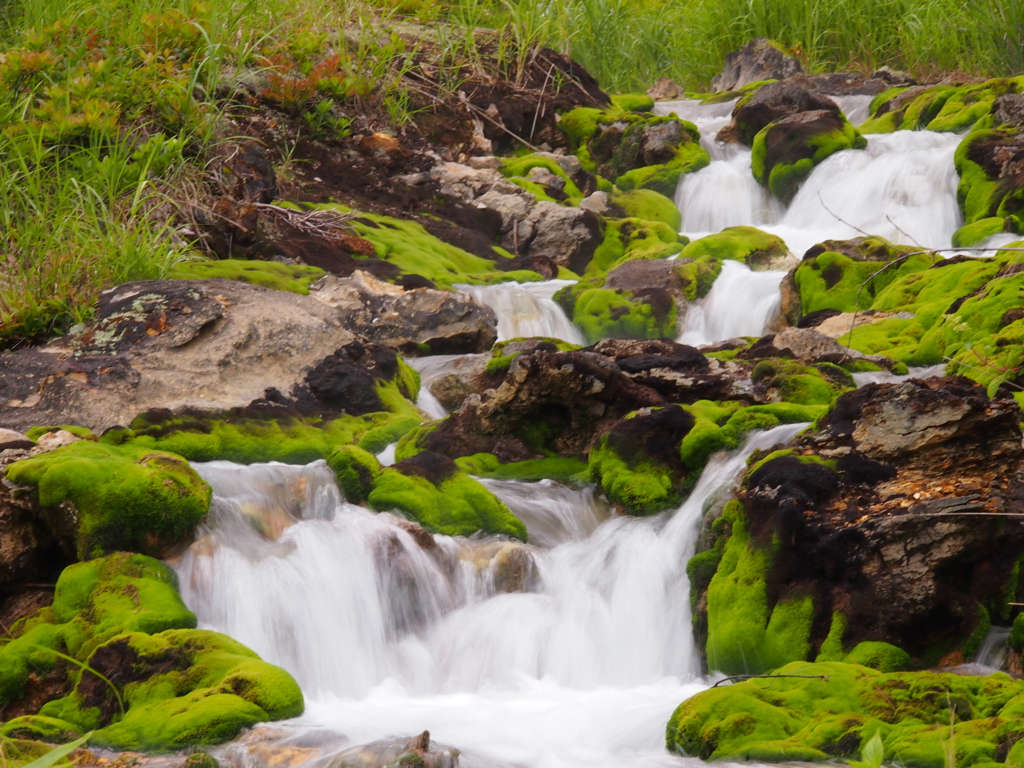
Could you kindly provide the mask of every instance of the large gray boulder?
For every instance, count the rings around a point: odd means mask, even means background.
[[[771,79],[780,80],[802,72],[802,67],[797,59],[785,53],[773,41],[763,37],[749,41],[742,48],[727,55],[724,69],[712,81],[712,92],[734,91],[759,81]]]

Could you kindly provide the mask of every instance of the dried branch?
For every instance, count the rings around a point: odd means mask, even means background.
[[[253,204],[260,211],[276,217],[284,221],[290,226],[311,235],[330,240],[336,240],[341,237],[352,233],[354,229],[351,223],[360,214],[355,211],[343,212],[330,209],[318,209],[310,211],[301,211],[272,204],[260,203]]]
[[[717,687],[723,683],[734,680],[765,679],[790,678],[813,679],[819,679],[823,681],[828,681],[828,675],[806,675],[784,674],[764,674],[760,675],[748,674],[743,675],[736,675],[724,678],[715,683],[712,688]]]

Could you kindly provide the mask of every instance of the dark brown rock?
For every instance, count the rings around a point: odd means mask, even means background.
[[[788,81],[781,81],[761,87],[745,104],[741,99],[734,110],[732,123],[724,129],[727,137],[732,136],[741,143],[751,146],[755,135],[770,123],[804,112],[823,110],[837,114],[841,113],[835,102],[794,82]]]

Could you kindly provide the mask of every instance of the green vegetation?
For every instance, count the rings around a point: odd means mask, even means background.
[[[252,261],[237,259],[214,261],[181,261],[168,273],[167,278],[196,280],[205,279],[219,279],[232,280],[284,291],[308,295],[308,287],[326,274],[323,269],[302,265],[289,265],[268,261]]]
[[[13,482],[36,488],[40,506],[54,514],[67,502],[74,506],[74,544],[79,558],[86,559],[121,550],[130,550],[162,557],[188,537],[209,510],[212,494],[210,488],[181,457],[170,453],[152,451],[143,446],[115,446],[83,440],[47,453],[11,464],[6,475]]]
[[[749,680],[702,692],[682,703],[673,714],[666,731],[669,750],[710,760],[752,760],[763,762],[823,761],[860,755],[876,735],[882,740],[885,761],[915,768],[960,768],[991,763],[1009,734],[1016,733],[1024,703],[1024,684],[1000,673],[982,678],[930,672],[904,672],[884,673],[856,664],[837,662],[793,662],[777,670],[780,675],[807,676]],[[1004,762],[1015,766],[1021,758],[1011,752]]]
[[[58,581],[53,604],[18,622],[11,630],[11,639],[0,647],[0,707],[19,700],[51,675],[67,676],[71,683],[70,694],[46,702],[37,715],[14,718],[3,725],[3,737],[66,741],[92,729],[94,744],[118,749],[167,751],[228,740],[242,730],[264,720],[294,717],[303,711],[302,693],[288,673],[263,662],[250,650],[223,635],[195,629],[197,618],[181,603],[173,571],[163,563],[142,555],[119,553],[67,567]],[[127,682],[113,683],[109,678],[130,663],[131,674]]]
[[[481,484],[460,469],[436,480],[402,471],[398,468],[385,467],[380,470],[380,474],[367,498],[370,507],[378,511],[397,511],[406,515],[420,524],[429,531],[452,536],[468,536],[478,532],[502,535],[526,541],[527,533],[525,526],[499,499]]]

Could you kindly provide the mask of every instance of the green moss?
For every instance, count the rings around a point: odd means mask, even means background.
[[[627,514],[642,516],[661,512],[681,499],[682,477],[663,464],[650,460],[631,460],[622,456],[609,445],[609,434],[601,437],[589,454],[589,465],[592,478],[599,483],[610,501],[621,506]]]
[[[753,545],[748,536],[746,516],[741,502],[734,500],[725,506],[722,517],[730,527],[730,534],[724,548],[720,564],[709,585],[707,595],[708,633],[706,652],[708,669],[729,674],[738,674],[763,671],[762,643],[769,618],[766,577],[771,558],[769,553]]]
[[[456,459],[456,464],[467,474],[499,480],[516,480],[531,482],[549,479],[572,485],[580,485],[589,480],[589,472],[587,464],[576,458],[549,457],[502,464],[494,454],[480,453]]]
[[[53,510],[68,502],[77,510],[75,544],[79,558],[86,559],[119,550],[127,550],[162,555],[185,539],[208,512],[212,495],[210,488],[180,456],[131,446],[117,447],[84,440],[13,464],[7,468],[7,476],[12,482],[35,487],[42,508]]]
[[[369,507],[378,511],[397,511],[413,519],[429,531],[454,536],[468,536],[478,532],[510,536],[525,541],[527,537],[526,528],[494,494],[464,472],[458,471],[436,485],[425,477],[404,474],[396,468],[383,468],[368,498]]]
[[[868,143],[858,130],[851,125],[845,116],[841,116],[842,126],[837,129],[812,133],[805,131],[790,131],[789,126],[771,123],[759,131],[754,138],[752,148],[752,172],[758,182],[769,189],[775,197],[784,202],[789,203],[814,167],[836,152],[849,149],[865,149]],[[785,145],[777,149],[778,159],[770,163],[767,154],[767,146],[773,133],[783,131],[787,139]]]
[[[751,226],[734,226],[690,242],[680,253],[680,258],[689,258],[697,260],[708,257],[720,260],[729,259],[742,262],[754,268],[784,257],[790,253],[783,239]]]
[[[303,265],[292,265],[269,261],[229,259],[223,260],[193,261],[178,262],[167,276],[172,279],[200,280],[205,279],[226,279],[265,287],[277,290],[307,295],[309,286],[328,273],[319,268]]]
[[[828,406],[844,391],[853,387],[853,381],[849,374],[836,366],[819,365],[807,366],[796,361],[773,358],[758,362],[751,374],[752,380],[774,392],[777,398],[788,403],[810,406]]]
[[[960,177],[957,193],[957,199],[964,216],[965,224],[975,224],[984,219],[995,217],[1004,218],[1019,214],[1024,208],[1024,188],[989,176],[983,167],[973,160],[975,146],[1019,139],[1021,129],[1015,128],[975,130],[966,136],[958,146],[954,157],[955,165]]]
[[[243,728],[267,720],[287,718],[302,714],[302,693],[287,672],[263,662],[250,650],[223,635],[195,629],[197,619],[185,606],[177,592],[174,572],[160,561],[141,555],[119,553],[67,567],[57,582],[53,604],[12,627],[13,640],[0,647],[0,708],[21,698],[31,675],[45,676],[54,668],[71,680],[72,693],[44,704],[37,715],[17,718],[4,725],[0,733],[64,742],[87,730],[96,730],[90,743],[119,749],[165,751],[230,740]],[[98,685],[96,676],[83,674],[79,665],[67,664],[56,652],[67,655],[117,682],[125,712],[107,685]]]
[[[962,649],[964,659],[973,659],[989,631],[991,627],[991,619],[988,611],[984,606],[979,606],[977,618],[974,628],[969,636],[964,642]]]
[[[977,220],[970,224],[964,225],[955,232],[952,238],[952,246],[957,247],[967,247],[979,245],[993,235],[1004,232],[1006,219],[999,217],[990,217]]]
[[[816,662],[835,661],[844,661],[846,657],[843,642],[843,637],[845,633],[847,624],[845,616],[840,611],[833,611],[829,632],[822,644],[816,657]]]
[[[530,171],[535,168],[542,168],[564,180],[565,185],[563,190],[569,203],[577,206],[584,196],[575,183],[554,159],[536,154],[529,154],[520,157],[504,159],[502,173],[513,181],[537,196],[538,200],[547,199],[555,202],[559,202],[548,195],[541,186],[530,181],[528,177]],[[523,181],[528,182],[528,186],[519,183]]]
[[[810,640],[811,626],[814,615],[814,603],[810,595],[799,597],[791,597],[776,604],[773,609],[763,636],[763,644],[760,650],[762,662],[766,669],[777,668],[791,661],[806,659],[810,651]]]
[[[611,100],[612,104],[622,110],[629,112],[650,112],[653,108],[655,104],[655,100],[646,94],[639,93],[611,95]]]
[[[418,374],[400,360],[398,376],[392,381],[376,381],[375,388],[385,410],[357,416],[344,415],[333,419],[293,416],[270,418],[238,411],[176,416],[160,412],[142,415],[133,421],[129,429],[108,432],[100,442],[142,449],[169,451],[193,461],[228,460],[246,464],[273,461],[300,464],[326,458],[337,446],[354,444],[371,453],[377,453],[419,425],[423,418],[411,401],[418,390]]]
[[[381,467],[375,455],[356,446],[349,445],[339,447],[326,457],[327,463],[334,473],[343,492],[345,500],[353,504],[360,504],[365,502],[380,474]]]
[[[593,275],[608,272],[624,261],[638,259],[662,259],[680,253],[688,241],[685,237],[679,236],[674,228],[662,222],[633,218],[607,220],[604,237],[587,268],[587,275]]]
[[[611,201],[625,212],[627,217],[647,221],[661,222],[666,225],[675,233],[681,229],[682,223],[682,215],[672,198],[651,189],[634,189],[629,191],[616,193],[611,196]]]
[[[894,672],[908,670],[911,664],[911,659],[910,655],[898,647],[888,643],[873,641],[864,641],[855,646],[844,660],[884,672]]]
[[[1017,711],[1024,684],[1001,674],[982,678],[925,672],[899,672],[885,674],[856,664],[794,662],[778,670],[781,674],[807,677],[746,681],[705,691],[683,702],[672,716],[665,735],[669,750],[712,760],[754,759],[767,762],[785,762],[855,756],[875,732],[882,736],[885,762],[920,768],[943,768],[946,740],[954,746],[956,768],[963,768],[993,760],[997,749],[1019,726]]]
[[[1024,613],[1020,613],[1014,619],[1008,641],[1009,646],[1015,651],[1019,653],[1024,651]]]
[[[615,185],[623,190],[650,189],[667,196],[674,194],[682,175],[700,170],[710,164],[710,157],[706,150],[700,145],[698,139],[694,139],[679,146],[673,159],[668,163],[637,168],[625,172],[614,180]]]
[[[39,426],[31,428],[25,433],[27,438],[33,441],[38,441],[43,435],[60,430],[65,431],[87,440],[95,440],[95,436],[91,429],[73,425],[60,425],[58,426]]]
[[[43,757],[53,749],[50,743],[46,743],[42,741],[12,737],[0,736],[0,748],[5,758],[8,768],[23,768],[38,759]],[[63,765],[71,765],[66,760]],[[58,766],[62,765],[59,761]]]
[[[676,307],[674,302],[665,314],[661,315],[650,305],[642,301],[631,301],[631,293],[602,288],[594,288],[582,291],[576,298],[571,319],[581,330],[588,343],[592,344],[604,338],[630,338],[634,339],[671,338],[675,336],[676,324]]]
[[[431,234],[417,222],[376,214],[360,212],[350,223],[356,234],[373,244],[376,257],[395,265],[405,274],[418,274],[431,280],[441,287],[450,287],[456,283],[487,284],[517,280],[521,282],[543,280],[542,276],[533,272],[504,272],[496,268],[495,261],[477,256],[443,241]],[[346,206],[330,203],[298,206],[292,203],[280,202],[283,207],[350,212]],[[505,254],[496,249],[497,258],[506,258]]]

